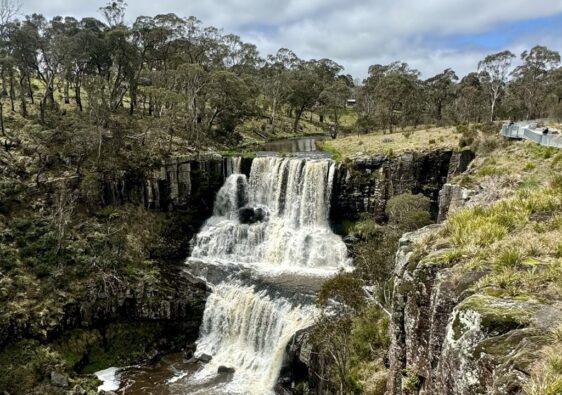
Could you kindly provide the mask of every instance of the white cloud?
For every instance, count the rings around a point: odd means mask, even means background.
[[[420,70],[426,78],[450,66],[461,76],[476,68],[477,61],[492,50],[477,45],[455,48],[447,43],[446,36],[482,33],[497,28],[500,24],[558,14],[562,12],[562,1],[542,0],[462,0],[457,1],[445,0],[256,0],[201,0],[197,2],[188,2],[184,0],[162,0],[158,2],[145,0],[129,0],[128,18],[132,20],[137,16],[173,12],[181,16],[195,15],[207,25],[213,25],[241,35],[246,40],[256,43],[263,54],[275,52],[280,47],[290,48],[302,58],[332,58],[345,66],[347,72],[360,77],[365,76],[368,66],[375,63],[385,63],[395,60],[403,60]],[[79,17],[96,14],[103,1],[86,3],[68,0],[24,0],[24,9],[26,13],[37,11],[49,16],[57,14],[71,14]],[[543,42],[555,49],[562,49],[562,41],[559,32],[537,31],[527,31],[515,36],[508,45],[514,52]],[[438,38],[439,45],[431,41],[431,37]]]

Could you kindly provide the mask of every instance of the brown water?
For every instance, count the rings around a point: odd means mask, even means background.
[[[313,152],[319,150],[316,143],[327,138],[327,136],[320,135],[318,136],[311,136],[296,138],[276,140],[265,143],[257,148],[258,151],[262,151],[282,153]]]
[[[202,368],[202,363],[188,363],[180,352],[164,356],[161,360],[153,364],[131,367],[123,369],[119,375],[120,383],[118,394],[129,395],[168,395],[205,394],[221,393],[220,388],[232,379],[232,374],[219,374],[211,381],[207,381],[204,383],[198,383],[193,380],[193,375]]]

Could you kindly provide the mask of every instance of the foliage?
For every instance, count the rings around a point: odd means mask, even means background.
[[[421,194],[414,195],[406,193],[389,198],[385,211],[388,217],[390,224],[399,226],[403,231],[411,231],[422,227],[431,223],[430,211],[430,199]]]

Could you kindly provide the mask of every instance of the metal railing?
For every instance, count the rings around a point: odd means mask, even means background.
[[[530,140],[542,145],[551,147],[562,148],[562,133],[557,131],[549,130],[546,133],[544,128],[538,128],[536,122],[520,122],[516,123],[504,123],[501,130],[502,135],[509,138]]]

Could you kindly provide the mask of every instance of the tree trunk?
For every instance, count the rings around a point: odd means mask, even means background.
[[[21,112],[23,118],[27,117],[28,113],[27,114],[27,109],[25,97],[25,90],[24,92],[25,85],[24,80],[25,82],[25,77],[21,77],[20,80],[20,92],[21,104],[20,108]]]
[[[34,104],[34,99],[31,82],[30,77],[31,76],[27,75],[27,81],[28,95],[30,99],[32,104]],[[23,89],[23,86],[22,87]]]
[[[295,114],[295,118],[293,128],[293,132],[296,133],[297,133],[300,120],[305,109],[305,107],[301,107],[301,108],[297,110]]]
[[[67,79],[65,84],[64,91],[64,103],[66,104],[70,104],[70,83],[68,79]]]
[[[80,112],[84,111],[83,110],[83,108],[81,98],[81,87],[79,83],[77,82],[76,81],[75,88],[75,98],[76,104]]]
[[[0,129],[2,136],[6,137],[5,136],[4,120],[3,111],[3,104],[0,98]]]
[[[10,76],[10,90],[9,94],[11,107],[11,110],[15,112],[15,95],[14,82],[13,73],[11,73]]]
[[[277,102],[276,98],[274,98],[272,104],[272,112],[270,120],[270,124],[273,125],[275,120],[276,112]]]

